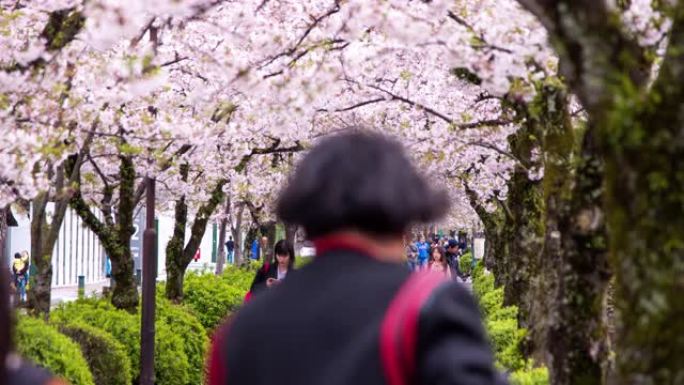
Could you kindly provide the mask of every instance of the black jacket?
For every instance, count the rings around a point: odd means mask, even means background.
[[[465,279],[465,275],[463,273],[460,268],[459,261],[460,255],[455,253],[446,252],[446,258],[449,265],[452,271],[452,273],[462,279]]]
[[[270,278],[277,279],[278,272],[278,267],[277,263],[266,263],[258,270],[252,283],[249,291],[253,294],[258,293],[262,291],[267,288],[266,282]],[[294,270],[290,268],[288,271],[288,275]]]
[[[410,274],[403,265],[382,262],[356,252],[338,250],[321,255],[279,286],[259,296],[243,307],[216,335],[209,365],[209,384],[262,385],[285,384],[302,385],[387,384],[380,351],[380,332],[387,308]],[[499,377],[493,366],[493,357],[485,336],[478,308],[466,288],[450,280],[433,290],[419,313],[415,357],[415,376],[404,383],[482,385],[499,384]]]

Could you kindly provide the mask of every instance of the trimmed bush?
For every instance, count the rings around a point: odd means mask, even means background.
[[[468,252],[464,254],[459,258],[459,267],[462,273],[467,275],[471,274],[473,269],[472,264],[473,260],[472,253]]]
[[[513,319],[517,319],[518,314],[518,310],[517,306],[506,306],[508,307],[503,307],[496,309],[492,313],[488,315],[488,320],[496,320]]]
[[[472,280],[472,287],[474,295],[479,299],[483,297],[487,293],[495,289],[494,282],[494,278],[493,274],[489,273],[484,273]]]
[[[135,380],[139,378],[140,354],[140,317],[121,310],[111,308],[96,301],[87,300],[72,302],[61,306],[53,312],[51,317],[58,323],[66,323],[73,320],[80,320],[91,326],[101,329],[109,333],[124,346],[131,363],[131,377]],[[183,336],[175,334],[165,322],[157,322],[155,340],[155,371],[158,385],[187,385],[189,377],[188,373],[190,369],[183,345]]]
[[[140,358],[140,332],[139,323],[137,317],[124,311],[117,310],[112,307],[111,309],[105,308],[105,305],[100,306],[97,302],[85,301],[80,300],[61,305],[51,313],[51,319],[58,324],[67,323],[77,320],[99,329],[106,331],[114,337],[125,349],[130,362],[130,377],[136,380],[139,376]]]
[[[200,384],[204,383],[203,379],[205,356],[209,346],[209,339],[206,331],[204,327],[191,311],[182,306],[173,304],[162,296],[160,292],[157,297],[157,321],[166,323],[174,334],[180,336],[184,339],[184,348],[188,361],[189,367],[188,378],[189,384]]]
[[[476,264],[474,268],[472,269],[472,273],[471,275],[473,279],[474,280],[479,277],[483,275],[485,271],[484,264],[482,260],[479,260]]]
[[[514,372],[511,374],[510,379],[511,385],[549,385],[548,370],[544,367],[538,367],[536,368],[532,367],[532,363],[528,362],[525,368]]]
[[[89,325],[81,321],[73,321],[67,324],[57,325],[60,332],[66,335],[80,345],[81,350],[90,368],[94,380],[97,385],[130,385],[132,381],[131,372],[131,363],[124,346],[120,343],[110,334],[102,330]]]
[[[229,278],[219,277],[213,274],[198,274],[191,272],[185,277],[184,298],[183,303],[191,308],[196,317],[198,318],[207,331],[211,331],[231,312],[235,310],[243,303],[244,297],[247,291],[243,288],[234,286],[228,283]]]
[[[62,334],[54,327],[41,320],[25,316],[19,316],[16,331],[16,343],[18,352],[24,357],[45,368],[50,370],[54,375],[65,378],[72,385],[94,385],[93,377],[78,344]]]
[[[226,268],[221,276],[222,281],[229,285],[244,291],[246,293],[249,289],[254,278],[256,274],[256,270],[253,271],[233,266],[228,266],[230,267]]]
[[[185,352],[183,340],[185,336],[177,334],[172,330],[170,326],[163,322],[156,322],[155,347],[155,369],[156,379],[155,383],[158,385],[184,385],[193,384],[189,382],[189,378],[190,366],[188,362],[188,358]]]
[[[479,302],[483,315],[488,320],[490,316],[503,308],[503,288],[498,288],[490,291],[486,292],[483,296],[479,297]]]

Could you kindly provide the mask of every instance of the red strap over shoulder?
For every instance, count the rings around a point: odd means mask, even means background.
[[[389,385],[408,385],[415,374],[418,326],[418,322],[421,309],[436,287],[447,281],[445,276],[437,272],[416,272],[404,283],[388,308],[381,325],[380,336],[380,349],[381,359],[385,376]]]

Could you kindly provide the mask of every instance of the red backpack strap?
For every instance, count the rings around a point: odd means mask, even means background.
[[[408,385],[416,370],[416,356],[419,313],[422,307],[436,287],[447,281],[445,276],[437,272],[424,271],[413,274],[401,287],[388,308],[381,325],[380,336],[380,353],[384,372],[388,385]]]

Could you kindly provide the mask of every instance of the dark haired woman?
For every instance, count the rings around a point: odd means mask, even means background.
[[[487,385],[499,383],[477,306],[465,287],[434,272],[412,273],[405,268],[403,235],[415,224],[437,221],[448,205],[447,195],[430,187],[413,166],[399,143],[378,134],[354,131],[324,139],[304,157],[278,202],[277,213],[284,222],[302,226],[315,245],[317,254],[314,260],[280,285],[278,289],[265,292],[243,307],[215,333],[208,371],[209,385],[341,384],[418,384]]]
[[[430,260],[428,264],[429,266],[429,270],[438,272],[448,278],[452,277],[450,269],[446,259],[446,253],[444,248],[440,246],[437,246],[432,248]]]
[[[45,370],[34,366],[21,359],[13,350],[13,325],[11,313],[12,311],[9,301],[10,297],[9,290],[9,270],[2,260],[0,268],[0,384],[5,385],[66,385],[63,381],[57,379],[52,376]]]
[[[266,288],[272,287],[278,284],[285,279],[288,274],[294,267],[295,258],[293,246],[287,240],[281,240],[276,243],[274,249],[275,259],[274,263],[267,262],[258,270],[250,289],[250,294],[255,294]]]

